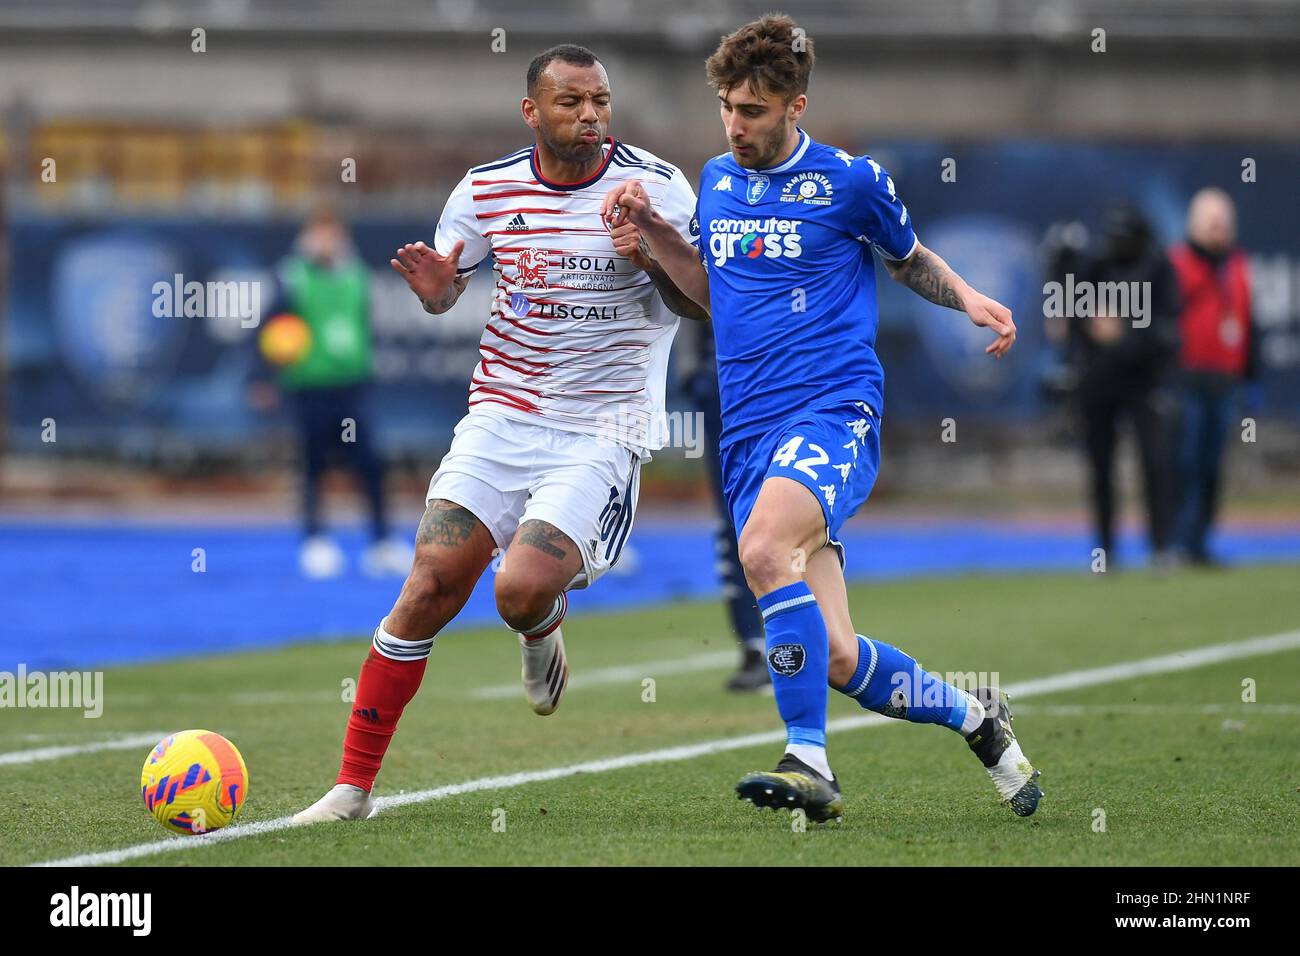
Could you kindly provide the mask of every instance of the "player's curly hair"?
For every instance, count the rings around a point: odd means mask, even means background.
[[[746,84],[757,92],[780,94],[787,103],[801,93],[806,93],[815,58],[812,39],[785,13],[769,13],[722,38],[718,48],[705,62],[709,84],[724,93]]]

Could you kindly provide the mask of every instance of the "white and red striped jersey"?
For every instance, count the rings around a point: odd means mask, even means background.
[[[469,170],[450,195],[435,233],[434,247],[445,255],[458,240],[464,240],[460,273],[472,273],[490,255],[497,282],[469,392],[469,410],[536,422],[539,418],[557,429],[609,436],[643,455],[662,445],[665,383],[669,352],[679,319],[667,308],[648,275],[616,252],[599,211],[605,194],[621,180],[639,179],[656,210],[690,243],[698,239],[694,191],[681,171],[650,153],[607,138],[601,168],[587,180],[573,183],[550,182],[539,172],[533,146]]]

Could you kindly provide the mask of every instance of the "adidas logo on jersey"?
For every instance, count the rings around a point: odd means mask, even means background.
[[[506,231],[525,231],[529,228],[524,218],[522,212],[514,216],[505,227]]]

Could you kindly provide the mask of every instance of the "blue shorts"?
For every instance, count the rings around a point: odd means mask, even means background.
[[[734,442],[722,451],[721,460],[726,500],[739,538],[765,480],[779,475],[802,483],[820,501],[827,529],[827,542],[835,547],[843,564],[844,551],[837,539],[841,526],[866,500],[876,480],[880,462],[879,416],[865,402],[849,402],[812,410],[793,416],[768,432]]]

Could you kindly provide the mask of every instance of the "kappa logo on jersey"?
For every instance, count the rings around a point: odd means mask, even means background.
[[[526,231],[528,227],[522,213],[519,213],[514,216],[505,227],[505,231]]]
[[[835,158],[840,159],[848,167],[852,167],[853,157],[843,149],[835,151]],[[872,166],[876,165],[873,161]]]
[[[693,216],[689,224],[689,232],[692,237],[698,238],[700,234],[700,226],[698,217]]]
[[[518,275],[517,284],[521,287],[545,287],[549,262],[549,257],[547,253],[534,247],[530,247],[520,252],[516,258],[516,267]]]
[[[721,266],[730,260],[738,258],[755,259],[798,258],[802,253],[800,229],[802,220],[788,220],[770,217],[766,219],[715,219],[710,222],[709,250],[715,266]]]
[[[757,203],[767,191],[770,181],[768,176],[760,174],[749,174],[747,183],[746,198],[749,204],[753,205]]]
[[[886,187],[890,197],[890,202],[897,202],[896,188],[892,178],[886,174],[885,177]],[[867,158],[867,162],[873,170],[875,178],[878,183],[883,172],[882,167],[872,159]],[[901,225],[905,225],[907,220],[907,211],[905,205],[900,204],[902,211],[899,221]]]
[[[724,175],[717,181],[713,187],[714,191],[731,191],[732,185],[731,175]]]
[[[773,671],[784,676],[792,677],[798,674],[804,667],[806,656],[804,647],[798,644],[780,644],[772,647],[768,653],[768,662]]]
[[[833,186],[829,178],[818,172],[802,172],[788,180],[782,190],[780,202],[804,202],[811,205],[830,206],[833,194]]]
[[[819,485],[819,489],[821,490],[829,508],[833,513],[836,497],[836,489],[834,485]]]

